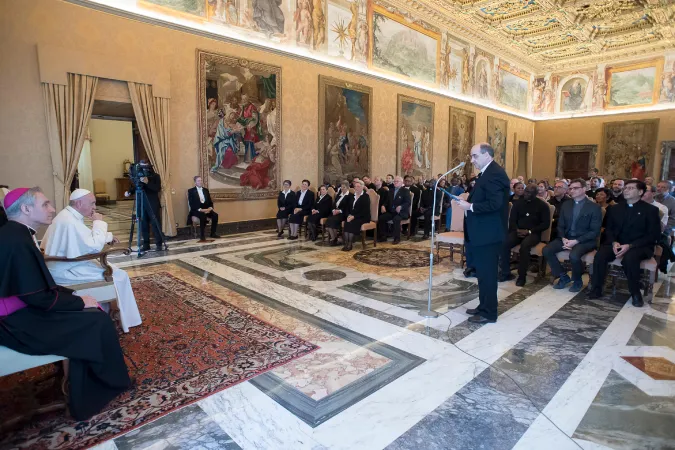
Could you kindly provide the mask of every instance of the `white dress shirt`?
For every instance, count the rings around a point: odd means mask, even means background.
[[[205,197],[203,192],[203,188],[201,187],[196,187],[200,200],[200,201],[202,204],[205,203]]]
[[[307,191],[305,190],[306,191],[301,191],[301,193],[298,202],[298,207],[300,207],[300,204],[301,206],[305,195]]]

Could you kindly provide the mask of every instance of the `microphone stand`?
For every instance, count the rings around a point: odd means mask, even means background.
[[[433,265],[433,255],[435,231],[435,223],[434,216],[435,218],[436,192],[438,184],[441,179],[449,174],[453,173],[464,167],[466,163],[462,161],[458,166],[454,167],[438,178],[434,186],[433,205],[431,219],[431,236],[430,253],[429,257],[430,259],[429,272],[428,295],[428,307],[419,311],[419,315],[426,318],[437,318],[440,314],[432,309],[432,287]]]

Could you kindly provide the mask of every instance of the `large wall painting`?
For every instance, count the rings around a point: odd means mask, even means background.
[[[281,68],[232,56],[221,55],[197,50],[200,147],[200,174],[215,200],[241,200],[275,198],[280,188],[281,124]]]
[[[355,0],[327,0],[327,53],[331,56],[358,63],[365,63],[368,57],[369,41],[369,28],[366,19],[366,2]]]
[[[514,70],[510,65],[499,65],[499,80],[497,88],[497,98],[498,102],[504,105],[520,111],[527,111],[527,105],[529,93],[529,76]]]
[[[573,77],[564,83],[561,89],[560,102],[560,111],[563,112],[584,111],[588,106],[586,97],[588,86],[588,81],[581,77]]]
[[[434,114],[434,103],[409,97],[399,94],[398,98],[397,145],[397,173],[401,175],[410,175],[427,179],[431,178],[431,165],[433,158]]]
[[[493,148],[495,152],[494,159],[497,163],[505,169],[507,142],[507,121],[503,119],[499,119],[488,115],[487,122],[487,141]]]
[[[603,130],[604,166],[602,170],[608,180],[619,178],[637,178],[644,181],[646,175],[652,175],[652,166],[657,146],[657,140],[659,123],[658,119],[649,120],[616,122],[604,123]]]
[[[659,96],[659,90],[661,82],[661,74],[663,66],[663,59],[659,59],[651,62],[636,64],[620,67],[612,67],[607,69],[606,79],[608,84],[607,91],[608,97],[606,107],[608,109],[618,109],[651,105],[657,103]]]
[[[473,169],[471,162],[470,152],[475,142],[476,114],[477,113],[454,107],[450,107],[449,147],[448,164],[449,168],[455,167],[462,162],[466,163],[463,173],[468,176],[472,173]]]
[[[441,37],[440,33],[431,30],[417,23],[410,23],[405,17],[391,12],[380,6],[372,5],[370,11],[372,27],[371,31],[369,65],[373,69],[387,72],[397,76],[413,79],[431,85],[438,85],[439,81]]]
[[[344,179],[352,179],[357,176],[361,177],[365,174],[369,174],[371,169],[371,158],[372,88],[323,76],[319,76],[319,179],[323,182],[338,183]]]

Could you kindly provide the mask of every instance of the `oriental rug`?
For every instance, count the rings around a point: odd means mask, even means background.
[[[215,296],[182,281],[166,272],[132,278],[132,285],[143,319],[143,324],[119,335],[130,374],[136,381],[134,388],[118,397],[102,412],[87,421],[77,422],[67,418],[63,412],[41,417],[29,425],[0,437],[0,448],[63,449],[76,449],[89,447],[129,431],[177,409],[312,352],[319,347],[255,317]],[[21,406],[21,390],[30,388],[30,379],[44,375],[44,369],[21,373],[0,379],[0,423]]]

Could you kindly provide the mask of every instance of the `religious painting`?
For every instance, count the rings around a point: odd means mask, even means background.
[[[440,71],[440,84],[442,88],[447,89],[452,92],[465,93],[469,86],[469,82],[471,78],[471,70],[469,66],[469,50],[468,45],[452,39],[450,34],[446,32],[443,36],[442,43]]]
[[[475,127],[476,113],[458,108],[450,107],[449,147],[448,164],[449,168],[455,167],[462,162],[466,162],[463,173],[469,176],[473,171],[470,154],[471,149],[475,143]]]
[[[662,76],[660,97],[659,101],[663,103],[666,102],[675,102],[675,60],[673,60],[672,63],[669,60],[664,72]]]
[[[520,111],[527,111],[527,105],[529,89],[529,77],[515,70],[509,66],[500,64],[498,70],[499,80],[497,88],[497,98],[498,102],[504,105]]]
[[[606,109],[619,109],[639,106],[652,105],[658,102],[659,95],[659,91],[661,80],[661,74],[663,66],[663,58],[649,62],[619,67],[611,67],[606,70],[607,90],[608,100],[607,98]]]
[[[484,57],[477,60],[476,64],[474,77],[475,81],[475,95],[480,99],[489,100],[490,92],[490,81],[492,77],[492,67],[488,60]]]
[[[434,103],[409,97],[399,94],[398,98],[397,145],[397,173],[403,176],[410,175],[427,179],[431,178],[431,168],[433,149],[434,123]]]
[[[627,179],[632,178],[643,180],[651,171],[657,146],[659,119],[647,120],[604,123],[603,127],[604,163],[603,172],[608,180],[619,178]]]
[[[371,167],[371,158],[372,88],[335,79],[329,77],[319,76],[319,179],[325,183],[329,182],[339,184],[340,181],[369,174]]]
[[[439,79],[441,36],[438,31],[424,23],[415,22],[411,23],[405,17],[391,12],[384,7],[373,5],[369,11],[372,25],[370,43],[369,67],[402,77],[413,79],[431,85],[438,85]]]
[[[495,152],[494,159],[499,165],[505,168],[506,157],[507,133],[507,121],[503,119],[499,119],[488,115],[487,122],[487,141],[493,148]]]
[[[350,61],[365,63],[368,55],[369,41],[369,29],[365,12],[366,4],[358,0],[328,0],[327,5],[327,51],[329,55]]]
[[[208,18],[208,9],[207,4],[208,0],[139,0],[138,2],[139,6],[149,9],[157,10],[172,15],[182,16],[188,18],[193,18],[207,20]]]
[[[197,50],[200,147],[200,174],[215,200],[241,200],[275,198],[280,189],[281,123],[281,68],[232,56],[221,55]]]
[[[574,77],[570,79],[562,86],[560,96],[560,111],[564,112],[583,111],[587,109],[586,95],[588,86],[588,81],[581,77]]]

